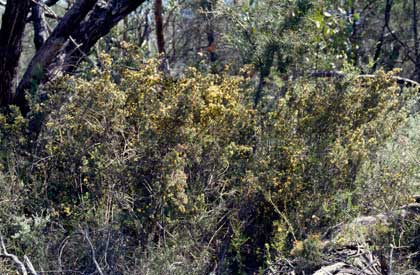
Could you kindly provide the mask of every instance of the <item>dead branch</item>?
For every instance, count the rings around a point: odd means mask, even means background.
[[[4,241],[3,236],[0,236],[0,239],[2,252],[0,252],[0,255],[2,255],[9,258],[17,265],[18,265],[23,275],[28,275],[27,270],[23,262],[21,262],[17,256],[8,252],[5,245]],[[36,273],[34,274],[36,275]]]
[[[347,76],[347,74],[343,72],[339,71],[317,71],[311,73],[310,76],[316,78],[334,78],[341,79]],[[402,85],[406,85],[420,88],[420,83],[410,79],[397,76],[393,76],[392,79],[396,81],[398,84]],[[369,79],[376,78],[377,76],[373,74],[362,74],[355,77],[360,78],[364,78]]]
[[[24,256],[24,260],[26,264],[27,268],[28,266],[29,272],[33,275],[38,275],[38,274],[35,269],[29,258],[25,255]]]
[[[94,247],[89,237],[88,232],[86,229],[83,233],[84,233],[84,236],[88,243],[91,249],[91,252],[92,260],[94,263],[96,268],[99,273],[99,274],[104,275],[100,266],[96,259],[96,255]]]

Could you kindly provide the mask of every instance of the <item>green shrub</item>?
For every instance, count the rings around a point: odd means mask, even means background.
[[[399,88],[392,79],[393,74],[381,73],[373,79],[348,78],[340,80],[303,78],[290,81],[283,97],[262,97],[261,106],[255,109],[248,79],[222,73],[218,75],[204,74],[192,69],[175,78],[158,71],[158,61],[131,64],[130,69],[113,65],[111,58],[104,56],[104,72],[89,71],[84,77],[65,77],[46,87],[50,98],[35,104],[33,117],[46,117],[36,142],[29,142],[25,132],[29,123],[15,112],[0,118],[2,178],[13,183],[1,187],[5,198],[19,197],[21,203],[16,207],[2,208],[0,218],[8,225],[1,229],[12,241],[20,255],[30,254],[35,264],[53,270],[60,264],[57,253],[64,252],[63,266],[83,273],[95,271],[89,245],[83,232],[88,232],[99,263],[107,272],[134,273],[147,269],[153,274],[169,273],[174,274],[204,274],[216,270],[224,275],[256,272],[276,256],[299,257],[307,262],[309,270],[320,263],[320,242],[317,236],[330,226],[358,215],[366,205],[361,192],[369,182],[379,177],[384,179],[369,186],[369,202],[392,190],[401,190],[414,179],[414,173],[400,184],[386,185],[389,180],[381,171],[386,168],[380,161],[383,148],[408,117],[408,92],[399,93]],[[390,159],[389,169],[395,175],[408,167]],[[27,241],[40,243],[38,251],[28,248]],[[38,218],[43,221],[42,226],[34,226]],[[395,207],[403,200],[395,196]],[[299,253],[296,246],[300,241],[303,247]],[[142,60],[134,55],[132,60]]]

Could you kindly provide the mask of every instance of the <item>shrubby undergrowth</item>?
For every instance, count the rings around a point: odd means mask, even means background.
[[[0,204],[1,234],[6,238],[9,249],[21,256],[26,254],[38,270],[60,270],[66,274],[93,273],[99,267],[108,274],[256,274],[277,258],[303,258],[302,270],[312,271],[321,264],[320,238],[324,232],[338,223],[351,220],[359,215],[397,208],[409,202],[418,181],[419,171],[415,156],[419,146],[418,116],[413,115],[412,100],[415,95],[408,89],[401,90],[392,78],[393,73],[380,73],[376,78],[364,79],[350,76],[341,80],[331,79],[301,78],[288,83],[286,91],[263,98],[256,109],[249,79],[224,73],[217,75],[203,73],[193,69],[176,78],[161,73],[158,62],[125,66],[113,65],[109,57],[104,57],[104,71],[87,73],[84,77],[65,77],[46,87],[52,96],[46,101],[34,101],[33,117],[42,118],[44,126],[35,141],[25,133],[29,123],[16,110],[0,116]],[[7,273],[11,266],[0,261],[0,268]]]

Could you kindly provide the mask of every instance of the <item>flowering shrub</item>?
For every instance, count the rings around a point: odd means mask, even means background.
[[[24,203],[15,215],[37,216],[44,215],[43,231],[52,234],[45,242],[54,243],[39,261],[54,268],[58,261],[54,256],[60,248],[60,237],[77,236],[68,246],[77,251],[68,255],[64,264],[70,269],[86,272],[92,268],[89,249],[76,244],[81,241],[80,228],[90,231],[102,266],[133,274],[145,268],[156,274],[205,274],[216,268],[227,275],[255,271],[274,255],[306,257],[314,264],[320,262],[320,236],[324,230],[340,221],[349,219],[361,213],[367,204],[362,198],[365,181],[362,172],[370,169],[369,163],[409,116],[408,98],[412,97],[408,91],[401,92],[392,79],[392,73],[382,73],[371,79],[348,78],[341,80],[301,78],[289,84],[287,91],[279,99],[265,98],[271,108],[263,105],[255,109],[247,78],[224,74],[204,74],[192,68],[177,78],[161,73],[158,62],[115,66],[109,57],[104,57],[104,71],[90,72],[83,77],[64,77],[46,88],[52,97],[33,108],[45,116],[44,126],[35,144],[27,149],[28,140],[22,138],[27,120],[12,114],[13,119],[2,116],[0,135],[9,137],[1,142],[1,168],[8,173],[13,158]],[[388,185],[388,179],[376,183],[374,192],[369,193],[371,200],[381,207],[378,197],[401,185]],[[408,194],[394,196],[395,206],[404,203]],[[396,177],[400,169],[396,166],[392,173]],[[16,246],[24,250],[16,239]],[[41,256],[32,251],[34,258]],[[28,231],[25,235],[37,235]]]

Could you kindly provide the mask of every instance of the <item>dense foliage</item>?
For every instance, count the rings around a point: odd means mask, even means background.
[[[34,102],[34,110],[44,114],[45,124],[35,144],[30,143],[25,132],[28,121],[15,112],[2,117],[2,201],[15,200],[16,206],[2,207],[2,232],[14,242],[17,253],[24,253],[45,270],[59,268],[87,273],[93,268],[89,244],[80,245],[85,233],[89,233],[103,268],[112,273],[141,273],[148,270],[154,274],[204,274],[215,268],[224,274],[238,274],[261,270],[276,257],[293,256],[300,249],[295,246],[304,240],[312,240],[329,227],[363,213],[386,207],[394,208],[408,201],[418,172],[411,160],[411,166],[386,159],[390,164],[380,165],[385,144],[400,142],[394,135],[410,116],[412,93],[408,90],[399,91],[392,74],[383,73],[372,79],[349,78],[344,80],[300,79],[290,83],[283,96],[275,98],[267,96],[260,108],[255,109],[249,83],[250,79],[226,74],[204,74],[194,69],[187,70],[183,76],[174,78],[159,72],[159,62],[137,63],[134,68],[112,67],[110,56],[104,56],[105,71],[100,73],[93,71],[84,77],[65,77],[46,87],[52,95],[48,102]],[[320,263],[316,261],[306,268],[314,268]]]
[[[118,24],[109,18],[116,26],[85,53],[84,43],[64,47],[71,57],[76,51],[83,63],[72,61],[72,69],[48,71],[48,81],[30,83],[25,108],[13,102],[0,108],[0,274],[13,274],[23,266],[37,274],[212,274],[310,274],[335,263],[356,266],[361,274],[416,274],[420,268],[419,166],[420,130],[417,73],[420,69],[415,57],[419,42],[390,30],[417,23],[405,18],[382,18],[383,13],[401,14],[417,10],[406,1],[336,1],[284,0],[250,1],[174,0],[163,3],[163,11],[152,13],[153,3],[146,3]],[[73,2],[59,1],[46,10],[50,21],[55,12],[65,17]],[[157,29],[152,20],[163,16],[163,32],[153,39],[151,29]],[[379,262],[373,272],[358,259],[360,255]],[[98,4],[92,12],[95,16],[110,6]],[[25,34],[25,40],[36,35],[36,29]],[[344,255],[348,249],[356,250],[358,255]],[[383,27],[374,27],[367,22],[384,23]],[[25,58],[33,49],[26,44]],[[114,8],[126,12],[123,4]],[[156,42],[167,48],[158,50]]]

